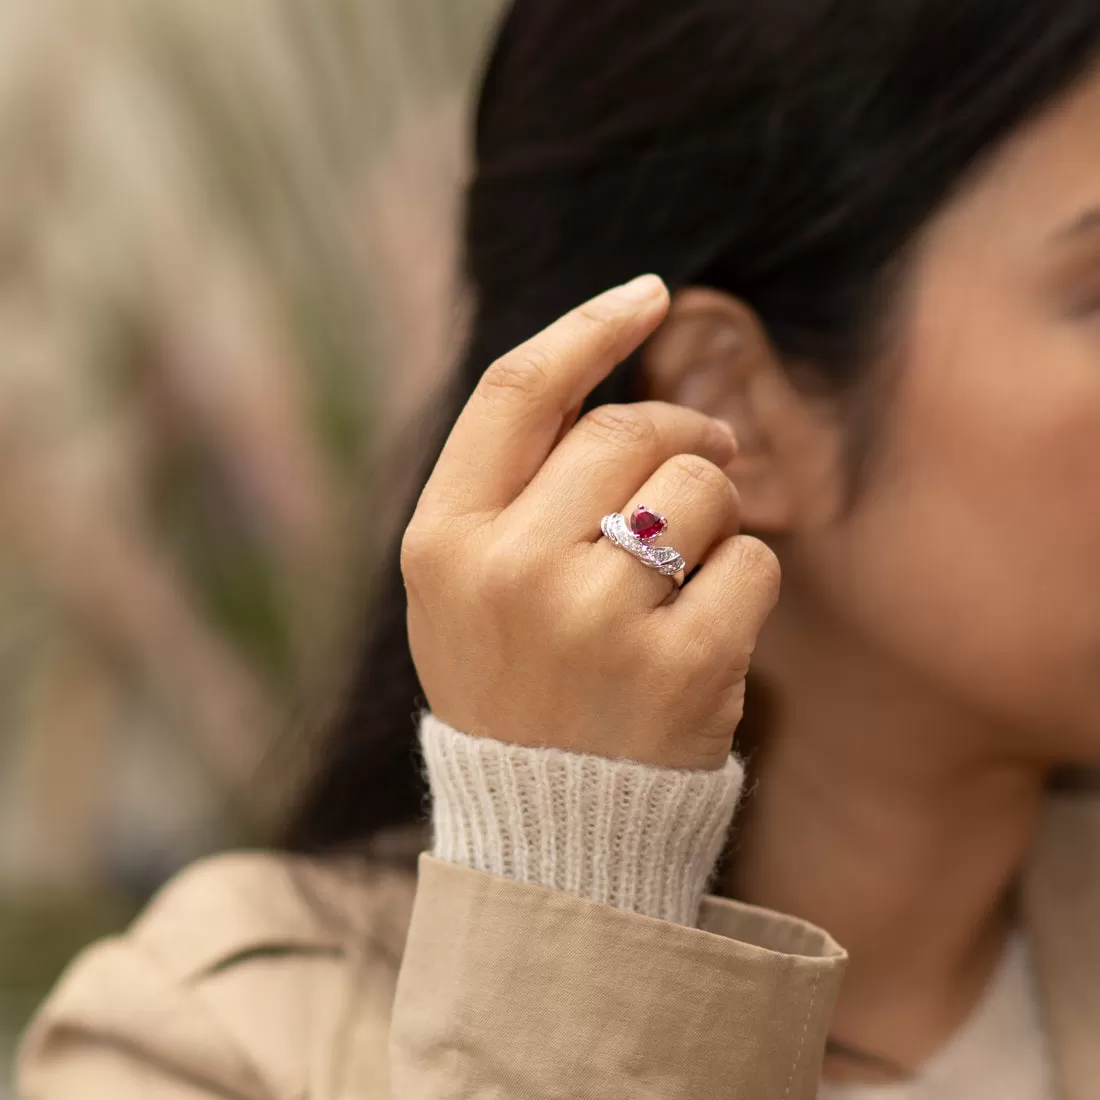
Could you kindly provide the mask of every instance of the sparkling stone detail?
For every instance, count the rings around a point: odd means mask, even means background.
[[[601,531],[613,543],[631,554],[645,565],[658,571],[663,575],[673,577],[686,567],[681,555],[674,548],[647,545],[632,531],[625,516],[621,513],[612,513],[601,519]]]
[[[633,512],[630,518],[630,528],[635,535],[644,542],[649,542],[660,536],[668,526],[666,517],[647,508],[643,505],[639,505]]]

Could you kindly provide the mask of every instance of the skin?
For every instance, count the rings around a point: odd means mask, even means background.
[[[657,327],[668,309],[667,290],[653,275],[591,301],[488,368],[453,430],[404,535],[402,551],[411,651],[433,713],[472,735],[626,758],[666,767],[717,769],[727,762],[742,709],[749,656],[778,592],[778,567],[773,553],[757,539],[740,536],[737,494],[724,471],[737,450],[728,425],[687,407],[655,402],[597,409],[575,424],[576,408],[595,384]],[[651,499],[676,501],[677,547],[690,570],[705,558],[706,566],[677,599],[674,581],[648,569],[600,536],[600,518]],[[720,620],[713,615],[715,605],[729,610]]]
[[[753,666],[783,701],[761,762],[760,781],[728,893],[819,922],[850,950],[851,960],[833,1030],[843,1042],[914,1068],[936,1051],[972,1010],[999,958],[1011,922],[1010,889],[1031,844],[1051,767],[1100,761],[1100,218],[1100,75],[1091,75],[1058,105],[1013,137],[921,234],[896,308],[887,352],[870,373],[878,446],[855,504],[842,505],[845,411],[797,393],[745,305],[708,290],[685,291],[647,352],[652,393],[721,416],[737,426],[742,453],[726,470],[739,487],[745,526],[766,535],[783,564],[783,595],[759,642]],[[837,1079],[880,1079],[850,1064],[830,1059],[826,1074]]]
[[[489,368],[450,437],[402,544],[412,650],[426,698],[438,717],[470,733],[681,767],[721,767],[741,716],[748,658],[782,699],[728,892],[823,924],[852,954],[833,1029],[844,1043],[917,1067],[957,1029],[989,980],[1011,923],[1010,886],[1027,856],[1052,766],[1100,760],[1100,218],[1081,228],[1100,201],[1100,74],[1012,138],[920,235],[894,315],[889,349],[868,373],[879,444],[857,501],[844,503],[847,409],[796,389],[748,305],[704,288],[687,289],[671,304],[655,280],[596,299]],[[599,537],[599,516],[641,502],[661,508],[671,519],[669,541],[700,569],[682,592]],[[575,424],[575,409],[600,378],[659,327],[644,357],[652,402],[595,411]],[[866,1071],[830,1060],[827,1076],[862,1080]]]

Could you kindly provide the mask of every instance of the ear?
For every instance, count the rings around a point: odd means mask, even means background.
[[[666,321],[647,345],[642,357],[649,397],[699,409],[730,424],[738,438],[740,451],[728,470],[740,493],[743,526],[751,531],[781,533],[825,523],[836,513],[842,498],[842,430],[833,401],[801,391],[792,382],[754,312],[739,299],[720,291],[692,286],[675,294]]]

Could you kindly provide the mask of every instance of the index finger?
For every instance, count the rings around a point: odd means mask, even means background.
[[[645,275],[602,294],[575,309],[492,364],[483,375],[452,430],[421,498],[421,503],[454,514],[495,513],[507,507],[542,466],[558,438],[566,416],[575,411],[590,391],[657,328],[669,308],[668,292],[658,275]]]

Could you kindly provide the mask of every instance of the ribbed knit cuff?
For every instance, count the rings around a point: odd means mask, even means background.
[[[433,854],[441,859],[688,926],[696,925],[701,899],[722,849],[743,783],[743,767],[733,755],[719,771],[662,769],[631,761],[545,748],[532,748],[463,734],[426,712],[421,716],[420,737],[432,795]]]

